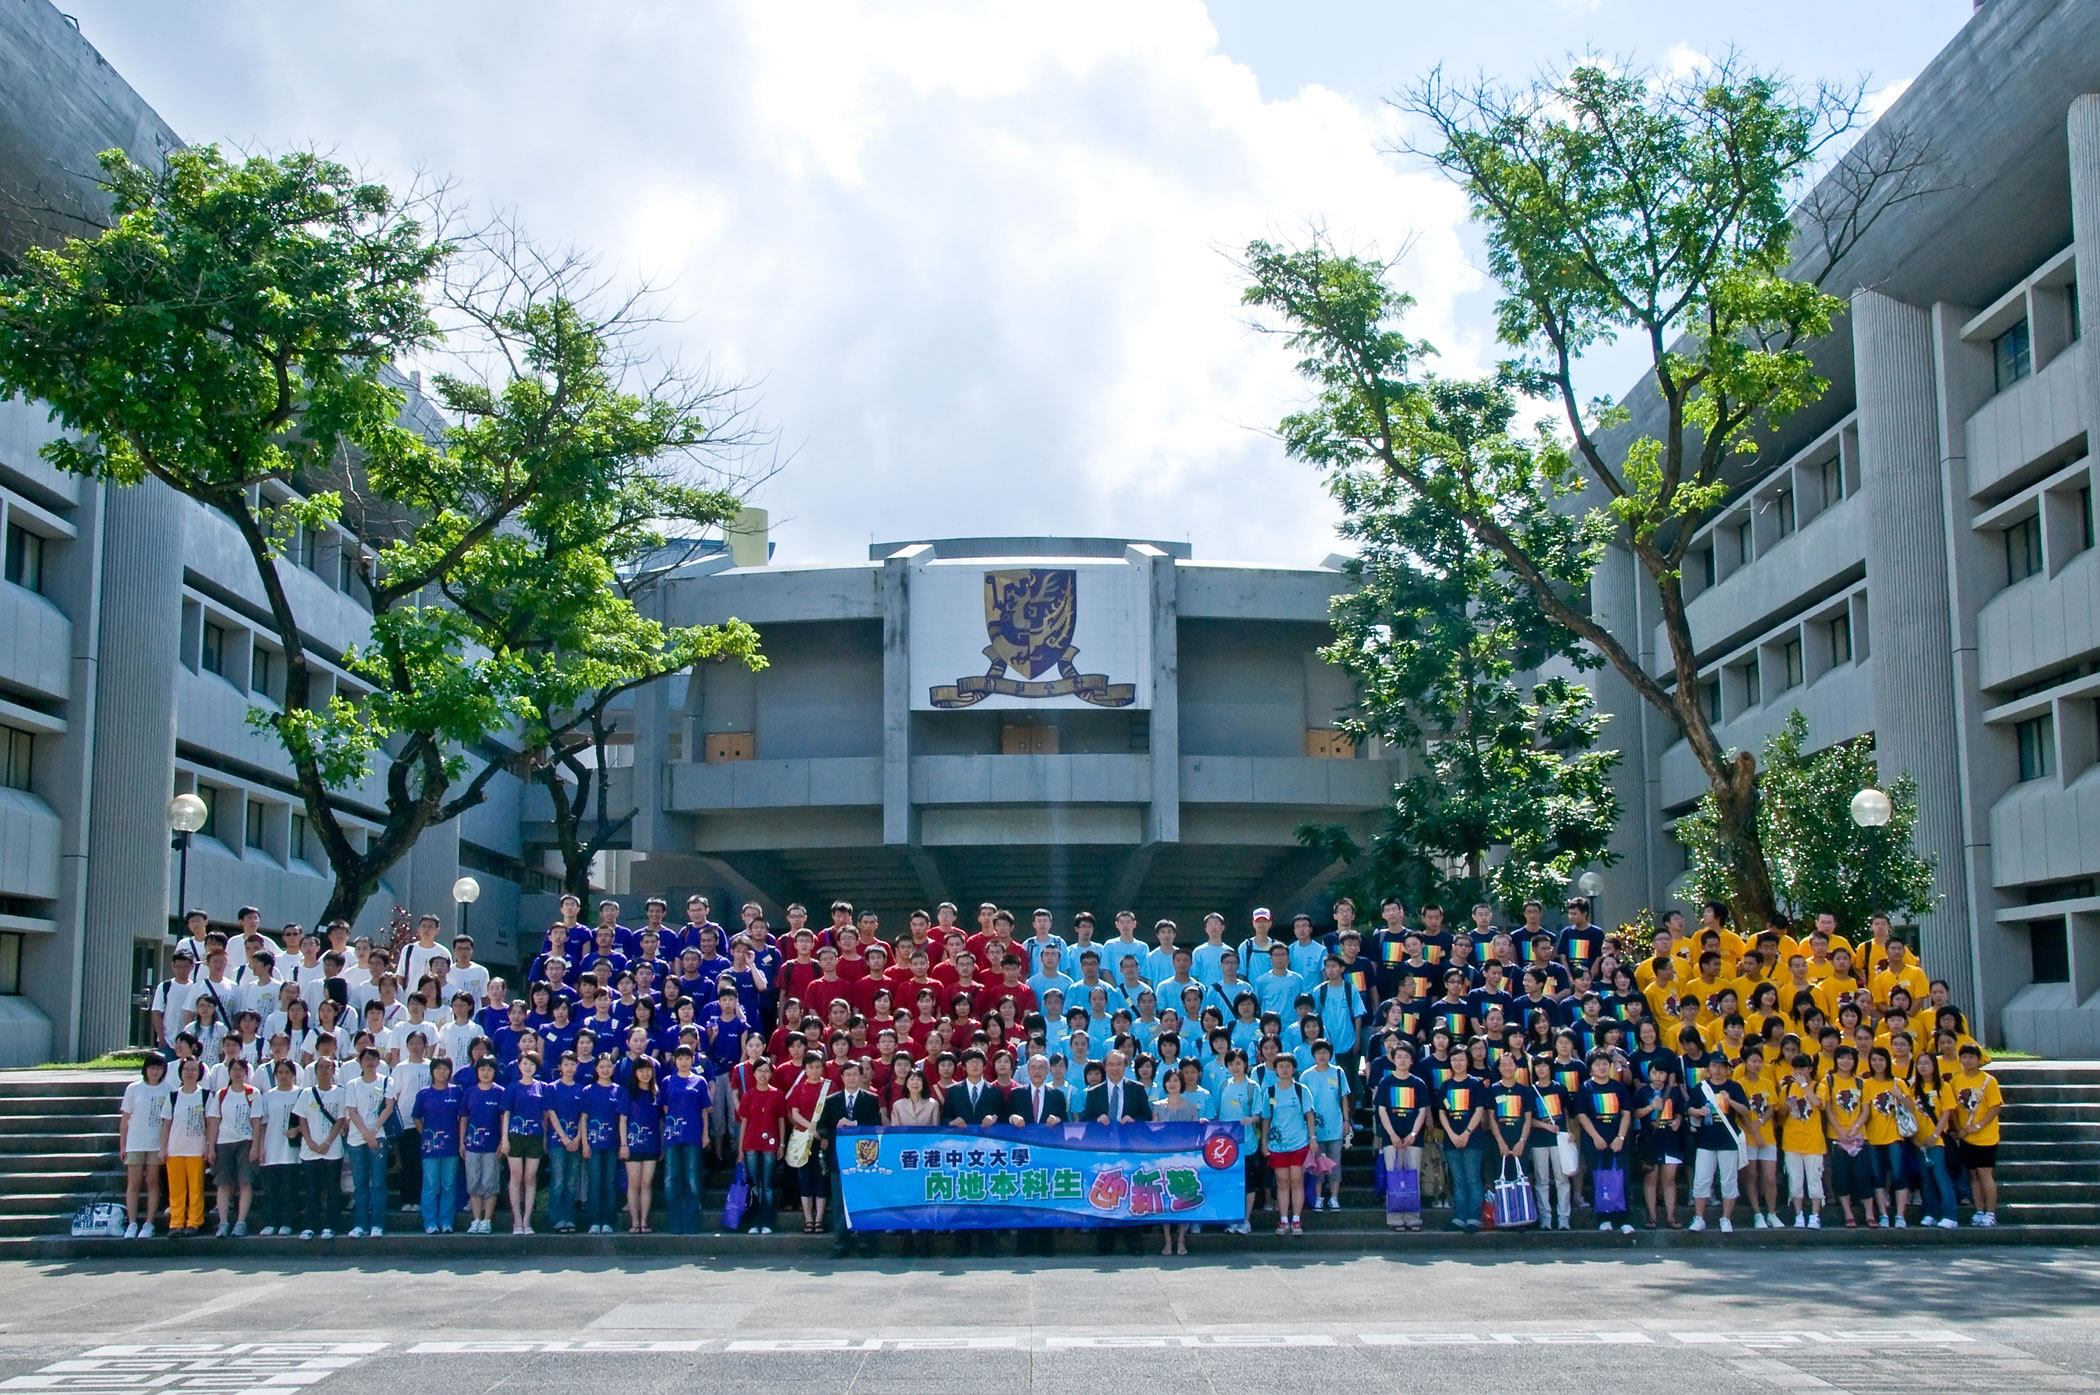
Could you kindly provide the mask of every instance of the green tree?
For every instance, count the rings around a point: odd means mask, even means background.
[[[1384,285],[1383,268],[1324,251],[1307,261],[1253,248],[1251,301],[1280,313],[1322,394],[1313,430],[1285,428],[1293,450],[1316,459],[1347,453],[1378,463],[1412,491],[1442,492],[1470,532],[1533,592],[1544,614],[1577,634],[1685,738],[1709,783],[1736,906],[1752,918],[1774,903],[1759,827],[1755,762],[1725,752],[1700,701],[1697,661],[1680,576],[1695,530],[1756,460],[1761,432],[1823,394],[1806,346],[1826,334],[1843,303],[1822,289],[1851,249],[1892,206],[1925,192],[1930,162],[1903,132],[1877,130],[1851,148],[1794,214],[1789,207],[1858,118],[1859,90],[1803,92],[1730,61],[1669,81],[1585,63],[1562,78],[1520,86],[1455,88],[1432,75],[1400,103],[1435,135],[1425,155],[1465,190],[1499,284],[1498,337],[1522,358],[1512,380],[1554,401],[1565,418],[1564,443],[1536,443],[1530,466],[1454,491],[1425,476],[1413,461],[1420,392],[1395,322],[1406,301]],[[1591,615],[1579,582],[1554,572],[1554,558],[1506,520],[1531,514],[1515,490],[1541,487],[1633,556],[1657,590],[1670,670],[1660,678]],[[1580,356],[1625,334],[1641,344],[1652,370],[1634,399],[1641,413],[1586,401],[1575,383]]]
[[[335,880],[323,917],[354,919],[382,876],[426,830],[479,803],[500,762],[466,758],[513,729],[530,733],[549,697],[653,645],[632,606],[606,585],[624,538],[669,516],[717,524],[735,508],[733,496],[677,483],[678,464],[708,450],[722,398],[666,379],[635,392],[623,386],[618,324],[592,320],[574,299],[575,265],[495,255],[450,295],[439,278],[460,252],[387,190],[309,153],[231,162],[208,146],[171,153],[164,169],[147,170],[114,151],[101,157],[113,218],[95,235],[29,251],[0,285],[0,391],[39,398],[78,437],[45,448],[58,467],[124,485],[155,478],[228,519],[247,545],[287,667],[284,703],[249,715],[278,738]],[[284,582],[285,546],[300,531],[340,520],[368,545],[356,564],[371,614],[369,638],[338,657],[342,673],[369,692],[354,702],[332,685]],[[440,308],[459,321],[448,346],[461,370],[434,378],[443,425],[406,423],[394,360],[437,343]],[[336,796],[364,783],[381,748],[390,756],[377,823],[360,846]],[[756,635],[732,622],[718,640],[723,653],[755,654]]]
[[[1349,451],[1330,458],[1329,487],[1342,509],[1341,534],[1358,548],[1346,569],[1353,585],[1332,603],[1336,639],[1323,655],[1352,675],[1360,696],[1344,727],[1360,740],[1375,737],[1415,755],[1422,769],[1399,786],[1372,843],[1360,890],[1367,905],[1388,892],[1465,904],[1484,899],[1507,906],[1561,893],[1577,866],[1615,861],[1608,846],[1619,808],[1609,777],[1619,753],[1595,748],[1602,724],[1582,686],[1561,675],[1526,684],[1517,675],[1556,663],[1580,668],[1596,662],[1571,632],[1544,614],[1530,588],[1513,578],[1448,505],[1448,492],[1419,492]],[[1429,377],[1421,384],[1409,466],[1426,479],[1462,491],[1461,475],[1498,452],[1486,469],[1530,471],[1536,445],[1512,436],[1517,403],[1504,383],[1469,383]],[[1552,565],[1571,585],[1586,575],[1594,542],[1547,510],[1538,520],[1540,543],[1560,549]],[[1351,862],[1363,854],[1342,826],[1306,826],[1300,839]],[[1328,439],[1326,422],[1314,420],[1291,426],[1292,440]]]
[[[1860,790],[1880,785],[1871,736],[1862,736],[1807,753],[1808,722],[1797,708],[1764,744],[1759,817],[1761,839],[1773,853],[1774,884],[1781,907],[1799,923],[1826,909],[1836,913],[1841,931],[1854,936],[1864,933],[1869,915],[1877,911],[1908,923],[1936,908],[1935,860],[1917,853],[1912,842],[1918,800],[1916,778],[1905,772],[1884,789],[1893,805],[1891,818],[1883,827],[1861,827],[1851,818],[1850,802]],[[1691,856],[1687,890],[1694,897],[1726,899],[1731,869],[1716,833],[1713,801],[1709,795],[1673,829]]]

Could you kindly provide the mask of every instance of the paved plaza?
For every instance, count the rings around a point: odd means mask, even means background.
[[[1291,1390],[1699,1392],[1797,1390],[1879,1392],[2100,1390],[2100,1257],[2083,1250],[2026,1249],[1956,1255],[1774,1253],[1657,1258],[1404,1261],[1373,1257],[1270,1262],[976,1267],[967,1261],[806,1267],[677,1263],[403,1266],[229,1264],[141,1268],[102,1263],[0,1265],[0,1391],[242,1392],[313,1386],[317,1395],[415,1391],[462,1395],[619,1389],[625,1395],[683,1390],[776,1392],[953,1391],[1181,1392]]]

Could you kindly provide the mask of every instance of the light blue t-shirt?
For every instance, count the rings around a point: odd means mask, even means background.
[[[1095,945],[1100,957],[1101,972],[1104,979],[1119,982],[1122,977],[1120,965],[1125,958],[1138,958],[1142,970],[1144,956],[1150,952],[1150,948],[1142,942],[1134,939],[1127,942],[1118,937]]]
[[[1313,1111],[1315,1102],[1311,1093],[1302,1083],[1295,1082],[1287,1088],[1279,1081],[1266,1088],[1261,1095],[1260,1106],[1263,1117],[1268,1120],[1267,1147],[1272,1152],[1286,1152],[1306,1147],[1312,1141],[1307,1132],[1304,1115]]]
[[[1061,972],[1049,976],[1036,971],[1026,981],[1028,986],[1035,995],[1038,1005],[1042,1004],[1049,989],[1056,988],[1062,995],[1066,1006],[1073,1005],[1072,992],[1073,980]]]
[[[1303,942],[1292,941],[1289,946],[1289,965],[1292,971],[1297,973],[1309,983],[1318,982],[1322,976],[1322,965],[1331,952],[1319,939]]]
[[[1323,1027],[1328,1040],[1334,1044],[1337,1054],[1355,1049],[1358,1022],[1365,1011],[1361,996],[1353,986],[1347,983],[1335,984],[1323,982],[1312,990]]]
[[[1251,1078],[1232,1079],[1228,1076],[1214,1091],[1216,1103],[1214,1117],[1222,1121],[1246,1121],[1261,1117],[1262,1099],[1259,1089]]]
[[[1145,957],[1141,972],[1148,982],[1155,984],[1172,977],[1174,970],[1174,951],[1166,948],[1153,948]]]
[[[1303,1073],[1301,1083],[1312,1096],[1315,1116],[1315,1136],[1317,1141],[1324,1143],[1343,1139],[1345,1131],[1345,1118],[1343,1108],[1345,1077],[1339,1068],[1330,1064],[1325,1070],[1316,1067]]]
[[[1260,975],[1251,982],[1263,1012],[1275,1012],[1285,1021],[1295,1020],[1295,1003],[1297,996],[1305,991],[1305,982],[1299,974],[1287,971],[1279,975],[1271,971]]]
[[[1221,942],[1214,945],[1207,942],[1194,947],[1192,956],[1191,975],[1198,981],[1208,985],[1217,983],[1222,976],[1221,956],[1233,946]]]

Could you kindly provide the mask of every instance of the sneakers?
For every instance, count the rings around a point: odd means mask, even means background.
[[[330,1240],[335,1238],[335,1232],[330,1228],[323,1228],[319,1234],[319,1238],[323,1240]]]
[[[231,1234],[231,1228],[228,1222],[221,1220],[218,1224],[215,1231],[215,1238],[225,1238]]]
[[[1719,1219],[1719,1229],[1721,1233],[1733,1233],[1734,1227],[1730,1218],[1725,1216]]]
[[[1302,1219],[1295,1219],[1291,1222],[1290,1229],[1290,1233],[1295,1236],[1303,1235]]]
[[[1274,1232],[1279,1235],[1288,1235],[1290,1232],[1290,1225],[1288,1221],[1283,1220],[1279,1220]]]
[[[531,1236],[536,1233],[533,1227],[529,1223],[518,1228],[518,1233],[527,1236]]]
[[[1803,1229],[1807,1228],[1807,1218],[1805,1212],[1796,1212],[1793,1222],[1793,1228],[1799,1229]]]
[[[1988,1228],[1993,1227],[1997,1224],[1994,1212],[1980,1212],[1972,1215],[1971,1222],[1972,1226]]]
[[[769,1225],[760,1227],[758,1233],[762,1235],[769,1235],[773,1233],[773,1228]]]
[[[1920,1223],[1922,1228],[1935,1228],[1937,1224],[1935,1218],[1931,1215],[1927,1214],[1922,1218]]]
[[[1703,1216],[1695,1216],[1687,1229],[1692,1232],[1702,1232],[1707,1229],[1707,1222]]]
[[[136,1222],[127,1224],[123,1237],[126,1239],[138,1239],[140,1227]]]
[[[1883,1213],[1875,1221],[1876,1228],[1891,1228],[1891,1223],[1890,1218],[1887,1213]]]
[[[1819,1213],[1810,1213],[1808,1219],[1808,1227],[1811,1229],[1822,1229],[1822,1224]]]
[[[247,1234],[247,1226],[245,1221],[239,1221],[234,1224],[231,1233],[234,1238],[245,1238]]]
[[[518,1225],[514,1225],[510,1233],[515,1237],[524,1236],[527,1232],[524,1227]]]
[[[301,1232],[299,1238],[303,1241],[311,1241],[315,1237],[315,1232],[309,1228]]]
[[[1953,1217],[1947,1217],[1939,1219],[1938,1227],[1942,1229],[1951,1230],[1958,1228],[1958,1223]]]
[[[1614,1228],[1613,1224],[1607,1220],[1599,1223],[1598,1228],[1599,1232],[1610,1233]]]
[[[375,1226],[366,1231],[369,1238],[381,1238],[385,1233],[383,1227]]]
[[[1894,1219],[1894,1228],[1908,1228],[1908,1221],[1903,1215],[1897,1215]]]
[[[257,1232],[260,1237],[272,1237],[277,1233],[275,1227],[264,1227]]]
[[[353,1226],[348,1233],[348,1238],[360,1239],[364,1238],[366,1234],[365,1228],[361,1225],[357,1226]]]
[[[426,1225],[424,1228],[424,1233],[430,1236],[434,1236],[440,1233],[438,1227],[434,1225]]]
[[[149,1221],[140,1224],[137,1235],[139,1239],[152,1239],[155,1233],[153,1223]]]
[[[1623,1223],[1620,1227],[1620,1234],[1629,1236],[1635,1234],[1635,1226],[1630,1223]]]
[[[1767,1218],[1761,1213],[1757,1213],[1753,1212],[1753,1229],[1763,1229],[1767,1228]]]

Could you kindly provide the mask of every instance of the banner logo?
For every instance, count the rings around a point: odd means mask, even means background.
[[[994,694],[1024,698],[1076,697],[1096,706],[1121,707],[1135,703],[1135,683],[1111,683],[1105,673],[1081,674],[1075,664],[1079,651],[1071,642],[1078,619],[1077,571],[1066,569],[991,570],[984,574],[984,615],[989,642],[982,651],[991,663],[985,675],[960,677],[953,685],[935,685],[930,691],[930,703],[937,709],[967,708]],[[1052,679],[1042,677],[1054,669],[1062,676]]]

